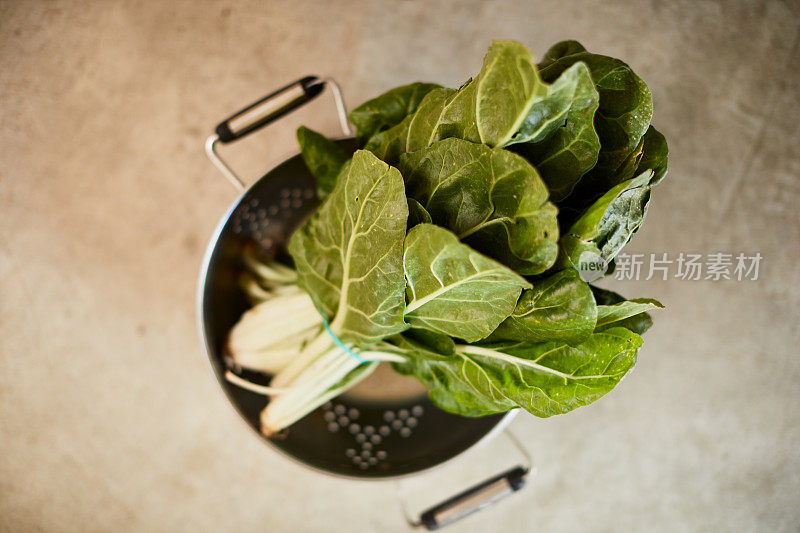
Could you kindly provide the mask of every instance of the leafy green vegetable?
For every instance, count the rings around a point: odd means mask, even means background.
[[[621,171],[626,177],[636,171],[642,172],[639,176],[617,185],[581,214],[581,218],[595,220],[599,211],[605,209],[594,240],[595,244],[584,247],[573,238],[577,232],[572,228],[566,231],[562,241],[562,257],[566,254],[570,259],[570,264],[575,264],[581,253],[588,250],[603,257],[607,261],[612,260],[607,276],[613,272],[613,258],[640,228],[648,209],[653,187],[663,179],[667,171],[668,150],[665,138],[652,125],[640,142],[640,151],[634,153],[635,162],[626,162]],[[560,223],[569,218],[569,212],[560,214]]]
[[[523,274],[538,274],[552,266],[557,254],[558,231],[555,206],[547,201],[547,190],[535,169],[523,158],[505,150],[493,149],[483,145],[452,138],[437,142],[427,148],[402,155],[400,168],[405,178],[408,195],[420,202],[430,214],[434,222],[450,229],[471,246]]]
[[[647,170],[640,175],[614,187],[588,208],[572,225],[560,241],[562,257],[559,262],[564,266],[577,267],[582,260],[581,256],[588,252],[595,258],[602,258],[605,262],[613,259],[622,248],[627,243],[643,221],[645,217],[650,196],[650,184],[653,174],[652,170]]]
[[[576,270],[569,268],[536,282],[533,288],[523,292],[514,310],[508,318],[503,321],[487,340],[491,342],[506,341],[520,341],[533,342],[557,340],[571,343],[584,341],[594,331],[598,315],[598,310],[589,285],[582,280]]]
[[[581,61],[587,65],[599,93],[600,100],[594,123],[600,139],[601,149],[596,166],[579,183],[578,200],[596,197],[627,178],[618,174],[625,161],[635,152],[647,130],[652,116],[652,96],[645,82],[625,63],[617,59],[587,52],[575,41],[555,44],[545,55],[545,61],[540,66],[541,77],[546,81],[556,80],[566,69]]]
[[[624,301],[609,305],[602,305],[597,307],[597,329],[605,329],[626,319],[640,314],[647,311],[664,307],[661,303],[654,299],[643,298]]]
[[[386,349],[402,354],[404,358],[403,363],[394,363],[393,367],[398,373],[417,378],[428,390],[428,395],[432,402],[445,411],[466,416],[481,416],[506,411],[516,406],[509,402],[499,406],[492,396],[484,393],[482,389],[473,387],[467,374],[461,375],[461,365],[470,361],[456,352],[456,344],[451,353],[441,353],[427,345],[418,341],[407,333],[390,338],[392,344]],[[491,391],[492,383],[488,378],[484,380],[476,379],[479,384],[485,382],[486,387]],[[473,365],[468,366],[474,370]]]
[[[271,435],[300,418],[331,397],[343,391],[345,384],[353,384],[367,375],[369,364],[359,368],[360,361],[351,355],[352,347],[366,348],[407,328],[403,318],[405,303],[405,285],[402,257],[408,212],[402,177],[399,172],[366,151],[357,151],[338,177],[334,188],[320,208],[292,236],[288,247],[297,268],[297,285],[308,293],[318,313],[331,322],[318,336],[308,341],[293,360],[272,379],[271,387],[282,392],[270,401],[261,416],[262,431]]]
[[[552,87],[555,92],[557,86],[566,86],[571,93],[569,97],[572,103],[567,113],[564,125],[555,129],[552,134],[537,142],[527,142],[516,145],[512,148],[535,165],[550,190],[550,196],[553,201],[559,201],[567,197],[584,174],[594,167],[597,162],[600,149],[600,141],[593,125],[595,113],[599,104],[599,96],[586,65],[582,63],[576,63],[557,78]]]
[[[324,199],[333,189],[339,172],[352,155],[338,145],[321,134],[302,125],[297,131],[297,137],[303,159],[307,167],[316,180],[318,196]]]
[[[532,54],[521,43],[494,41],[484,59],[483,67],[477,77],[463,87],[452,101],[455,112],[448,110],[446,115],[463,130],[472,134],[461,138],[495,147],[501,147],[520,142],[533,142],[544,138],[563,122],[574,92],[574,84],[565,79],[567,83],[556,83],[551,87],[542,82]],[[474,129],[465,126],[473,122]]]
[[[416,82],[411,84],[395,88],[383,94],[364,103],[352,111],[349,116],[351,122],[356,126],[358,139],[363,143],[374,135],[399,123],[407,116],[414,112],[425,95],[432,90],[441,87],[437,84]]]
[[[332,327],[341,338],[362,343],[369,343],[401,331],[407,327],[403,320],[405,285],[402,263],[402,255],[408,212],[402,178],[399,172],[366,151],[357,151],[347,169],[339,178],[333,191],[318,211],[292,236],[289,246],[299,276],[299,285],[309,293],[318,309],[324,316],[333,317]]]
[[[444,88],[432,90],[425,96],[415,112],[404,119],[398,124],[387,130],[374,135],[366,144],[365,149],[372,151],[380,158],[390,163],[398,163],[401,154],[414,151],[428,146],[434,142],[443,138],[439,123],[445,120],[445,111],[456,94],[456,90]],[[463,136],[466,132],[458,132],[455,126],[450,125],[446,130],[454,136]]]
[[[650,199],[652,178],[652,170],[646,170],[636,178],[629,180],[629,184],[609,205],[601,222],[598,234],[595,239],[604,257],[616,257],[617,253],[629,242],[633,234],[639,229],[645,218]]]
[[[428,387],[431,400],[444,410],[467,416],[479,416],[520,407],[542,418],[565,413],[595,401],[611,390],[629,371],[635,363],[637,351],[642,343],[642,338],[625,328],[612,328],[605,331],[594,333],[583,343],[573,346],[561,342],[497,344],[487,345],[456,345],[455,356],[442,356],[406,341],[401,347],[408,358],[408,362],[397,366],[398,371],[414,375]]]
[[[537,66],[531,53],[518,42],[498,41],[491,44],[479,73],[456,89],[418,82],[393,89],[359,106],[350,116],[366,149],[351,155],[306,127],[297,131],[304,161],[317,179],[323,204],[289,241],[296,271],[247,256],[240,284],[256,307],[244,314],[230,335],[228,349],[236,364],[275,374],[267,388],[231,374],[231,382],[272,398],[261,416],[263,432],[272,435],[369,374],[379,361],[391,362],[397,371],[416,377],[429,388],[431,399],[443,409],[470,417],[522,408],[541,417],[564,413],[592,402],[611,390],[633,366],[643,333],[653,324],[647,311],[662,307],[655,299],[631,299],[588,285],[586,272],[607,273],[615,267],[614,258],[644,222],[653,187],[665,177],[669,152],[665,138],[651,125],[652,99],[648,86],[621,60],[591,53],[574,40],[557,43]]]
[[[407,299],[404,318],[412,327],[426,329],[474,342],[486,337],[511,313],[522,290],[531,286],[526,280],[501,264],[478,253],[466,245],[460,243],[455,235],[446,229],[430,224],[420,224],[411,229],[406,238],[403,260],[407,287]]]
[[[641,312],[608,325],[599,327],[600,330],[610,327],[624,327],[640,335],[642,335],[653,326],[653,320],[647,312]],[[617,293],[609,290],[600,288],[595,286],[591,286],[592,291],[599,309],[604,306],[611,306],[627,301],[624,297]]]
[[[551,85],[544,83],[540,77],[532,54],[519,43],[507,41],[494,41],[484,59],[483,67],[477,77],[456,90],[443,88],[429,91],[414,113],[395,126],[372,137],[365,147],[388,162],[396,162],[402,153],[415,151],[426,147],[439,140],[454,137],[494,147],[502,147],[516,143],[541,141],[562,126],[572,105],[582,108],[592,107],[592,103],[585,100],[596,100],[596,92],[590,82],[585,65],[577,65]]]

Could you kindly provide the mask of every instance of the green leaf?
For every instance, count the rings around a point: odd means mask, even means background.
[[[352,111],[349,116],[351,122],[356,126],[358,139],[363,143],[376,134],[398,124],[407,116],[414,112],[425,95],[432,90],[441,87],[437,84],[418,82],[392,89],[385,93],[364,103]]]
[[[412,198],[407,198],[409,211],[408,224],[409,229],[419,224],[428,223],[432,223],[431,215],[428,212],[418,201]]]
[[[477,129],[474,123],[474,114],[470,114],[464,107],[469,105],[468,97],[462,96],[457,99],[460,91],[447,88],[440,88],[432,91],[426,95],[415,113],[409,117],[407,134],[401,152],[409,152],[424,148],[441,139],[449,137],[457,137],[467,139],[477,139]],[[402,123],[397,127],[402,129]]]
[[[382,162],[369,152],[361,150],[355,153],[350,164],[337,181],[334,189],[316,213],[292,235],[289,246],[298,274],[298,283],[312,298],[318,310],[329,319],[334,316],[331,327],[343,340],[356,342],[362,346],[401,331],[407,327],[403,320],[405,301],[405,281],[403,273],[402,258],[408,211],[402,178],[398,170]]]
[[[473,389],[464,376],[459,375],[460,369],[459,365],[463,362],[463,357],[455,352],[455,343],[451,352],[441,353],[425,343],[419,341],[407,332],[389,339],[394,349],[406,358],[405,362],[392,364],[394,370],[403,375],[414,377],[427,387],[429,398],[441,409],[452,413],[473,417],[508,411],[516,406],[509,402],[498,405],[498,401]]]
[[[352,155],[324,136],[302,125],[297,131],[297,137],[302,157],[307,167],[316,180],[318,196],[324,199],[333,189],[339,172]]]
[[[629,185],[610,203],[601,222],[595,242],[601,251],[601,255],[606,258],[614,258],[617,254],[629,241],[644,221],[649,204],[653,174],[651,170],[646,170],[637,177],[628,181]]]
[[[432,90],[425,96],[414,114],[408,116],[395,126],[372,137],[367,143],[365,148],[373,152],[380,158],[391,163],[397,163],[403,153],[418,150],[426,147],[436,141],[446,137],[473,138],[477,136],[454,124],[448,122],[447,110],[458,93],[455,89],[442,88]]]
[[[559,97],[548,99],[550,88],[541,81],[532,53],[520,43],[508,41],[494,41],[484,59],[481,71],[477,77],[460,90],[460,98],[455,98],[454,102],[461,100],[470,104],[460,106],[464,113],[455,116],[460,121],[467,120],[476,123],[477,138],[467,139],[493,146],[501,147],[512,143],[531,141],[545,137],[551,131],[560,125],[570,102]]]
[[[582,262],[581,255],[588,252],[592,255],[592,261],[601,258],[606,262],[612,260],[633,235],[645,218],[650,195],[650,181],[653,175],[652,170],[647,170],[638,176],[615,186],[587,209],[572,225],[560,240],[561,254],[559,261],[560,265],[575,267]]]
[[[605,222],[596,240],[601,248],[603,254],[611,254],[616,255],[640,228],[646,214],[652,194],[652,188],[662,180],[666,174],[668,149],[664,137],[651,126],[640,143],[640,148],[632,155],[635,161],[625,163],[619,174],[624,177],[632,175],[636,172],[641,172],[640,176],[648,175],[648,171],[653,173],[646,184],[632,188],[624,192],[613,202]]]
[[[454,234],[443,228],[430,224],[421,224],[412,228],[406,238],[403,262],[407,284],[405,318],[412,327],[425,329],[473,342],[485,338],[512,312],[522,289],[532,286],[525,279],[503,265],[480,254],[466,245],[462,244]]]
[[[589,285],[582,280],[576,270],[569,268],[536,282],[533,288],[523,292],[513,312],[489,337],[488,342],[507,341],[516,341],[535,342],[557,340],[573,343],[585,340],[595,328],[598,315],[598,310]]]
[[[642,312],[604,327],[607,328],[612,327],[624,327],[636,333],[641,336],[652,327],[653,321],[650,315],[646,312]],[[595,286],[591,286],[598,308],[602,306],[610,306],[627,300],[624,297],[617,293],[609,290],[600,288]]]
[[[577,67],[563,79],[551,85],[544,83],[540,77],[532,54],[520,43],[508,41],[494,41],[487,52],[480,73],[457,90],[441,88],[430,91],[423,99],[415,113],[393,127],[372,137],[365,147],[390,163],[396,162],[401,154],[422,149],[440,140],[453,137],[494,147],[502,147],[516,143],[541,141],[562,125],[574,100],[580,107],[586,107],[585,97],[586,87],[577,90],[581,67]]]
[[[626,319],[654,309],[665,308],[662,304],[656,300],[645,298],[640,298],[620,302],[609,305],[601,305],[597,307],[597,329],[605,329]]]
[[[407,193],[425,207],[436,224],[449,228],[463,241],[479,251],[502,262],[507,266],[523,274],[536,274],[547,270],[553,263],[557,255],[558,231],[555,206],[547,201],[548,191],[535,169],[524,158],[505,150],[452,138],[435,143],[428,148],[402,155],[400,167],[406,181]]]
[[[400,370],[416,377],[429,388],[429,398],[442,409],[465,416],[478,416],[502,412],[520,407],[539,417],[546,417],[565,413],[593,402],[612,390],[634,365],[637,352],[642,343],[642,338],[625,328],[612,328],[592,335],[576,347],[560,342],[497,344],[482,346],[456,345],[455,356],[444,356],[425,350],[416,350],[406,345],[407,361]]]
[[[562,74],[551,86],[551,93],[565,93],[563,97],[571,101],[564,125],[555,129],[552,134],[539,142],[527,142],[513,146],[514,151],[525,157],[537,168],[548,187],[551,200],[557,202],[568,196],[583,175],[594,167],[597,162],[600,149],[600,140],[594,128],[594,116],[599,104],[599,97],[588,69],[584,63],[576,63]]]
[[[651,93],[645,82],[626,64],[618,59],[586,52],[578,52],[561,56],[549,63],[540,65],[541,76],[546,81],[551,82],[576,63],[582,62],[587,65],[599,93],[599,107],[595,117],[595,128],[600,139],[601,149],[596,166],[581,180],[576,196],[594,198],[626,179],[617,174],[623,164],[640,145],[641,140],[649,126],[653,110]],[[544,57],[554,57],[563,52],[556,50],[548,53]],[[564,44],[560,43],[555,46],[561,48]]]

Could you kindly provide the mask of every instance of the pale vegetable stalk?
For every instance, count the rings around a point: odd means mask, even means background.
[[[274,374],[281,371],[303,347],[309,341],[318,333],[322,326],[322,319],[316,311],[310,297],[295,285],[281,289],[281,293],[258,304],[244,313],[231,332],[228,341],[228,350],[235,364],[245,368]]]
[[[323,328],[323,320],[307,293],[296,285],[297,274],[290,268],[273,263],[264,263],[246,252],[245,262],[250,271],[242,275],[241,286],[256,305],[245,312],[230,333],[227,347],[233,363],[238,367],[274,375],[268,386],[255,384],[230,371],[226,372],[226,380],[240,387],[270,397],[270,402],[261,414],[262,430],[267,436],[276,433],[295,422],[322,404],[345,391],[370,375],[380,361],[403,361],[402,357],[379,351],[366,352],[356,356],[353,347],[342,348],[334,339],[334,333]]]

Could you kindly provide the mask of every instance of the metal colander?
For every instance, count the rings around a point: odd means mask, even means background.
[[[417,388],[406,394],[391,395],[347,393],[320,407],[290,427],[281,438],[267,438],[259,432],[259,414],[268,401],[265,397],[233,385],[224,378],[227,367],[224,351],[227,334],[250,304],[236,282],[244,267],[241,261],[244,245],[254,240],[278,258],[285,256],[285,244],[291,234],[317,206],[314,181],[299,154],[284,161],[247,188],[217,153],[217,144],[232,142],[297,108],[330,87],[333,93],[345,138],[336,142],[349,149],[355,148],[340,91],[332,80],[308,76],[267,96],[220,124],[206,143],[206,149],[213,162],[242,193],[220,221],[207,249],[200,278],[198,297],[200,329],[214,373],[230,401],[247,423],[269,444],[300,463],[326,473],[355,478],[387,478],[411,474],[434,467],[457,456],[488,436],[509,420],[509,414],[472,418],[461,417],[440,410]],[[509,492],[519,487],[528,467],[513,475],[504,472],[493,481],[505,483]],[[265,382],[264,376],[243,370],[240,375],[254,382]],[[470,497],[486,487],[474,487],[459,496]],[[375,374],[390,374],[400,380],[410,380],[391,372],[381,372]]]

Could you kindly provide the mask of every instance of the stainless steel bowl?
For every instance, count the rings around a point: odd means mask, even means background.
[[[399,394],[352,393],[341,396],[314,411],[290,427],[281,438],[266,438],[259,430],[259,414],[268,401],[265,397],[232,385],[224,377],[227,368],[223,350],[228,332],[250,304],[236,282],[243,268],[241,261],[243,247],[254,240],[277,257],[286,257],[285,244],[289,236],[317,206],[314,181],[298,153],[268,172],[248,188],[216,152],[217,144],[232,142],[292,111],[320,94],[326,85],[332,88],[344,132],[349,135],[349,126],[340,92],[334,82],[309,76],[285,87],[249,106],[222,123],[206,143],[207,152],[217,166],[242,193],[221,219],[206,251],[198,287],[198,312],[199,328],[213,371],[230,402],[245,421],[264,441],[287,456],[321,472],[360,479],[384,479],[424,471],[452,459],[500,429],[510,418],[511,413],[477,418],[468,418],[447,413],[435,407],[419,389]],[[516,491],[526,471],[515,473],[516,482],[504,475],[497,478]],[[355,149],[355,139],[346,138],[336,141],[346,148]],[[244,372],[246,378],[256,382],[266,379],[261,374]],[[383,384],[378,390],[389,391],[394,387]],[[398,380],[410,380],[390,372]]]

